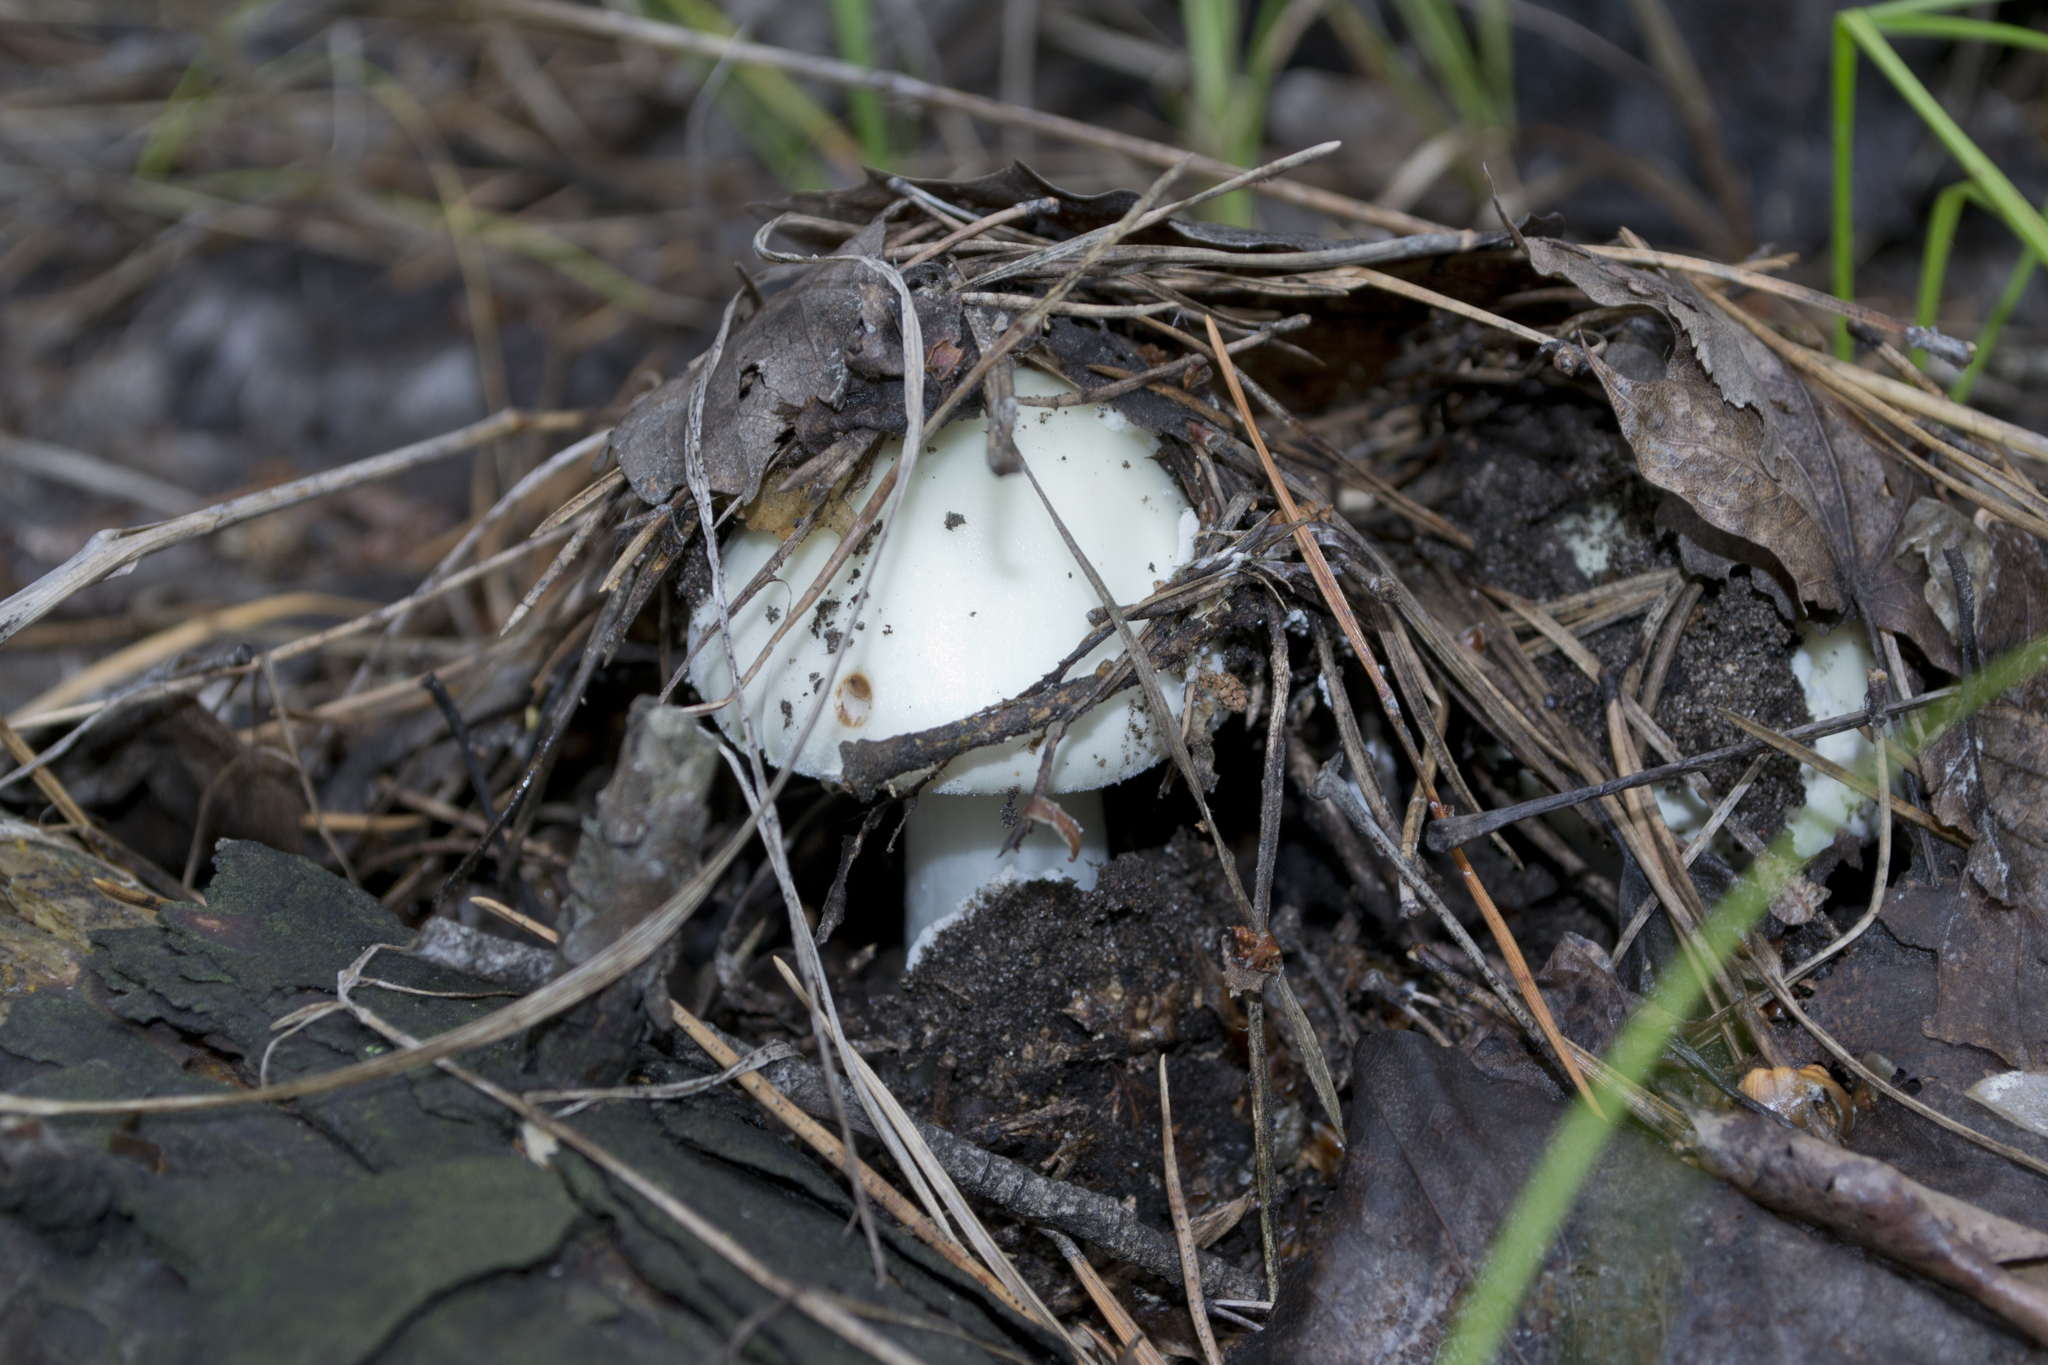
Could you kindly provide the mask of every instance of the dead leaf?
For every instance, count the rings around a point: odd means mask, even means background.
[[[2048,915],[2048,680],[2037,676],[2019,685],[1937,739],[1922,756],[1922,769],[1932,790],[1931,808],[1936,816],[1976,836],[1967,867],[1970,878],[1995,900]],[[1994,658],[2048,631],[2048,547],[2027,533],[1995,521],[1990,525],[1991,566],[1988,588],[1980,590],[1981,653]]]
[[[1281,969],[1281,947],[1271,934],[1259,932],[1242,926],[1232,926],[1223,937],[1223,967],[1226,986],[1234,994],[1263,992],[1266,981]]]
[[[1620,1133],[1597,1165],[1514,1326],[1513,1347],[1525,1360],[2025,1360],[2033,1357],[2022,1343],[1918,1280],[1807,1228],[1759,1209],[1740,1193],[1691,1169],[1637,1134]],[[1400,1030],[1365,1037],[1357,1052],[1346,1163],[1305,1262],[1285,1278],[1269,1325],[1232,1353],[1244,1365],[1315,1360],[1340,1365],[1420,1365],[1436,1359],[1452,1313],[1535,1163],[1562,1102],[1533,1086],[1487,1079],[1463,1054]],[[1971,1223],[1998,1255],[2027,1246],[2022,1236],[1993,1243],[1990,1222]],[[1932,1224],[1948,1209],[1937,1198],[1924,1206]]]
[[[1972,878],[1931,889],[1911,882],[1892,891],[1885,912],[1885,923],[1899,939],[1915,947],[1935,951],[1938,959],[1936,1009],[1922,1026],[1926,1035],[1939,1041],[1981,1047],[2019,1069],[2048,1063],[2048,1021],[2039,1004],[2048,997],[2048,926],[2031,907],[2006,909],[1990,903]]]
[[[1991,579],[1992,553],[1989,538],[1966,516],[1948,504],[1923,495],[1910,507],[1899,539],[1898,557],[1914,556],[1927,572],[1923,596],[1951,639],[1960,641],[1956,588],[1945,552],[1954,548],[1964,553],[1977,593],[1977,610],[1972,621],[1980,635],[1986,626],[1983,617],[1984,589]]]
[[[1924,599],[1925,569],[1895,556],[1906,514],[1927,486],[1916,474],[1884,451],[1834,397],[1811,389],[1765,346],[1687,284],[1593,257],[1551,240],[1529,239],[1530,258],[1540,272],[1569,279],[1601,304],[1653,310],[1670,324],[1675,343],[1656,374],[1654,355],[1641,355],[1634,378],[1590,352],[1586,361],[1607,392],[1644,475],[1653,484],[1678,495],[1710,526],[1769,550],[1788,575],[1799,599],[1827,612],[1853,610],[1875,624],[1910,637],[1944,669],[1956,666],[1955,648]]]
[[[712,491],[752,501],[769,466],[794,445],[798,460],[823,453],[854,432],[899,434],[906,429],[898,294],[873,271],[848,260],[815,265],[799,282],[775,296],[730,337],[706,383],[702,433],[705,470]],[[684,373],[637,399],[615,428],[611,447],[635,492],[652,506],[667,500],[684,483],[683,442],[694,376]],[[935,406],[978,357],[956,294],[916,291],[913,296],[927,344],[926,404]],[[838,255],[879,254],[886,223],[879,219],[836,249]]]

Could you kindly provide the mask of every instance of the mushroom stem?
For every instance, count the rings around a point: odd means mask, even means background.
[[[1081,851],[1071,862],[1065,844],[1047,829],[1034,830],[1011,858],[1000,857],[1000,849],[1012,830],[1003,821],[1004,806],[1013,799],[1005,795],[921,795],[910,815],[906,829],[905,939],[914,962],[930,930],[959,910],[963,902],[1008,869],[1024,879],[1059,875],[1088,890],[1094,886],[1099,868],[1108,861],[1101,792],[1093,791],[1063,793],[1057,799],[1082,828]]]

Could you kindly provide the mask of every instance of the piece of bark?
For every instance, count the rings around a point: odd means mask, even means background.
[[[555,974],[560,975],[590,959],[660,907],[698,868],[709,814],[705,801],[719,764],[717,741],[681,708],[664,706],[645,696],[634,701],[615,773],[598,796],[598,815],[585,818],[560,925]],[[648,1026],[667,1028],[668,1000],[665,981],[675,956],[673,943],[631,974],[555,1021],[542,1033],[535,1060],[541,1075],[576,1087],[614,1084]]]

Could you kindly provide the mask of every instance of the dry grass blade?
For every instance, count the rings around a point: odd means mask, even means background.
[[[1424,840],[1432,851],[1446,851],[1449,847],[1479,838],[1514,822],[1608,797],[1636,787],[1668,781],[1736,758],[1747,758],[1772,745],[1752,739],[1708,751],[1691,757],[1595,784],[1481,812],[1434,819]],[[1812,722],[1783,732],[1782,738],[1814,738],[1861,727],[1877,719],[1885,719],[1918,710],[1955,694],[1953,686],[1884,704],[1873,713],[1858,711],[1826,721]]]
[[[515,926],[552,945],[559,943],[559,936],[553,928],[532,918],[494,898],[482,895],[470,895],[469,902],[502,920]]]
[[[1725,708],[1719,708],[1722,714],[1745,733],[1854,790],[1871,801],[1879,800],[1878,786],[1869,779],[1824,757],[1814,750],[1782,735],[1755,721]],[[1896,816],[1966,850],[1974,843],[1970,836],[1943,824],[1917,806],[1889,795],[1887,800]]]
[[[20,723],[89,697],[95,693],[128,680],[165,661],[223,635],[232,635],[280,620],[299,616],[354,617],[379,610],[370,602],[315,592],[283,593],[196,616],[105,657],[71,675],[18,708],[10,719]]]
[[[280,686],[272,657],[266,652],[260,659],[262,674],[270,690],[277,725],[281,733],[285,754],[299,781],[301,792],[319,835],[351,884],[360,886],[360,878],[326,822],[311,776],[307,771],[291,726],[286,698]],[[195,828],[195,840],[203,831],[205,822],[201,820]]]
[[[756,810],[739,823],[690,879],[657,910],[577,968],[497,1011],[434,1037],[364,1061],[282,1084],[230,1092],[69,1102],[0,1092],[0,1112],[38,1116],[94,1113],[103,1114],[190,1112],[278,1102],[397,1076],[523,1032],[596,994],[660,950],[709,894],[756,833],[761,817]],[[790,778],[788,769],[774,779],[764,797],[772,803]]]
[[[1027,1310],[1006,1287],[970,1256],[962,1245],[941,1225],[934,1223],[858,1156],[851,1158],[865,1192],[915,1235],[1020,1315],[1028,1315]],[[849,1166],[848,1154],[840,1139],[806,1114],[757,1072],[746,1072],[734,1079],[760,1104],[821,1155],[836,1170]],[[705,1024],[673,1000],[669,1006],[676,1023],[721,1067],[730,1068],[739,1060],[739,1054]]]
[[[1390,723],[1399,730],[1399,710],[1352,611],[1318,545],[1305,524],[1256,425],[1213,318],[1206,318],[1210,341],[1218,357],[1223,376],[1264,466],[1285,518],[1293,525],[1296,540],[1326,602],[1379,692]],[[1516,942],[1461,849],[1452,854],[1500,949],[1533,1016],[1574,1085],[1596,1113],[1601,1111],[1536,985]],[[1435,816],[1440,820],[1449,814],[1432,789],[1427,793]]]
[[[616,13],[541,0],[488,0],[489,7],[514,17],[603,37],[638,42],[655,49],[775,68],[841,87],[874,89],[897,99],[960,112],[993,123],[1119,154],[1144,165],[1168,167],[1190,154],[1164,144],[926,82],[900,73],[874,69]],[[1400,233],[1442,233],[1454,230],[1414,216],[1294,182],[1282,181],[1257,184],[1257,192],[1306,208]],[[1242,168],[1208,157],[1197,156],[1189,163],[1196,172],[1222,181],[1241,174]]]
[[[1347,266],[1335,271],[1373,288],[1431,306],[1506,333],[1519,339],[1541,346],[1553,345],[1557,338],[1489,311],[1364,266]]]
[[[1119,1360],[1128,1359],[1142,1365],[1164,1365],[1163,1357],[1142,1332],[1121,1303],[1072,1240],[1055,1229],[1040,1228],[1053,1241],[1089,1297],[1117,1337],[1124,1350]]]
[[[857,1050],[849,1046],[842,1052],[848,1063],[849,1077],[869,1107],[879,1133],[893,1133],[910,1154],[901,1164],[906,1171],[921,1170],[985,1264],[998,1275],[1029,1317],[1056,1334],[1064,1335],[1057,1318],[1047,1309],[990,1235],[926,1141],[918,1127]],[[772,959],[789,987],[808,1005],[809,997],[792,969],[779,956]]]
[[[1189,1311],[1208,1365],[1221,1365],[1221,1358],[1207,1317],[1196,1245],[1182,1190],[1174,1142],[1167,1062],[1163,1052],[1158,1063],[1164,1178],[1173,1224],[1182,1259],[1184,1283]]]
[[[162,550],[249,520],[366,483],[378,481],[474,449],[501,438],[528,431],[561,431],[585,424],[581,413],[532,413],[505,411],[459,430],[335,469],[286,483],[149,526],[99,532],[70,560],[0,603],[0,642],[74,594]]]
[[[77,803],[63,784],[5,718],[0,718],[0,743],[22,768],[30,771],[38,788],[58,809],[68,823],[81,831],[90,831],[94,828],[92,820]]]
[[[1710,278],[1790,299],[1796,302],[1844,316],[1874,329],[1902,337],[1909,332],[1922,332],[1888,315],[1760,271],[1680,254],[1635,247],[1588,244],[1579,248],[1588,254],[1632,265],[1669,269],[1692,276]],[[1945,344],[1966,363],[1974,344],[1936,335],[1931,340]]]

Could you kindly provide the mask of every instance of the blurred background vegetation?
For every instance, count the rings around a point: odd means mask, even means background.
[[[46,452],[77,451],[159,480],[158,502],[205,498],[418,439],[500,407],[615,407],[699,350],[743,267],[766,289],[779,281],[752,256],[758,206],[881,171],[934,178],[980,175],[1018,159],[1075,191],[1144,184],[1156,170],[1097,147],[748,64],[684,58],[520,19],[489,3],[4,0],[0,29],[0,590],[12,591],[76,549],[93,527],[165,508],[110,509],[107,482]],[[1559,214],[1563,232],[1596,240],[1629,228],[1653,243],[1731,258],[1797,252],[1792,276],[1828,288],[1830,235],[1844,222],[1860,298],[1971,337],[1990,319],[2005,335],[1976,375],[1936,374],[1996,411],[2039,425],[2048,414],[2048,317],[2012,219],[1967,179],[1928,111],[1937,111],[2032,204],[2048,193],[2048,61],[2041,4],[1980,6],[1888,28],[1899,63],[1921,86],[1920,108],[1866,56],[1854,68],[1849,197],[1836,187],[1837,6],[1812,0],[610,0],[626,15],[885,69],[1244,165],[1335,137],[1344,150],[1299,172],[1303,181],[1437,224],[1492,226],[1491,190],[1511,213]],[[537,455],[513,442],[477,476],[441,474],[230,536],[139,596],[118,598],[143,630],[151,601],[231,600],[248,585],[301,579],[324,552],[322,583],[374,595],[401,590],[480,504]],[[1219,219],[1271,230],[1346,236],[1378,230],[1270,199],[1238,196],[1211,205]],[[6,693],[30,696],[74,663],[61,650],[7,654]]]

